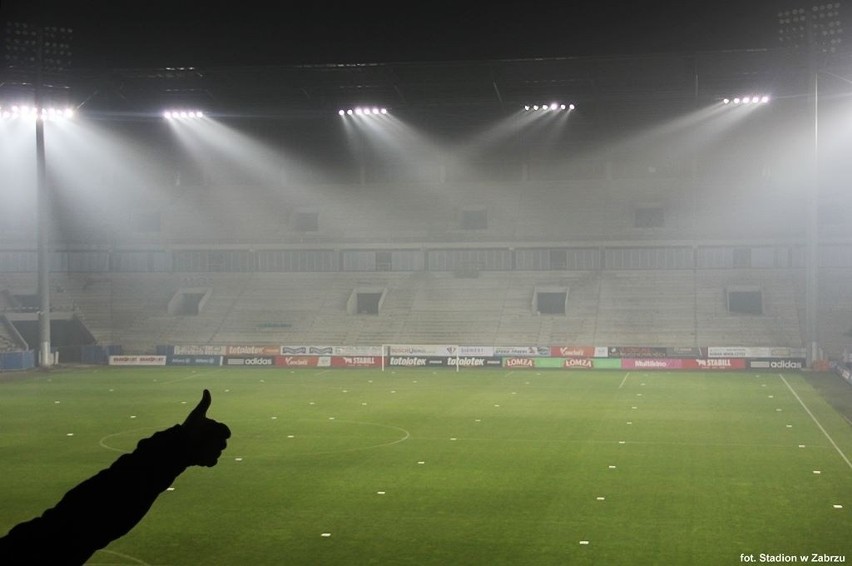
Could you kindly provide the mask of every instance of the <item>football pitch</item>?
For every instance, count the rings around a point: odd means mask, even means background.
[[[798,373],[449,370],[339,370],[86,368],[0,377],[0,474],[3,494],[0,509],[0,533],[52,506],[71,486],[102,469],[144,437],[181,421],[208,387],[214,400],[207,415],[230,426],[233,435],[216,468],[189,468],[131,533],[95,554],[89,564],[138,565],[530,565],[607,564],[714,565],[852,559],[852,423],[829,402],[852,398],[852,388],[835,376],[823,375],[826,384],[843,386],[828,395]]]

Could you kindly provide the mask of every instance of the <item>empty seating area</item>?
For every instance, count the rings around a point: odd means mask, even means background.
[[[801,346],[803,342],[803,280],[796,270],[600,270],[579,272],[483,272],[468,278],[449,272],[371,273],[130,274],[64,275],[52,278],[53,297],[72,305],[100,344],[122,344],[126,352],[149,353],[159,344],[255,344],[374,345],[392,343],[446,343],[492,345],[618,345],[701,346],[716,345]],[[739,285],[761,290],[764,312],[756,315],[728,312],[726,289]],[[169,314],[169,300],[184,289],[210,291],[198,315]],[[535,302],[536,289],[566,289],[565,313],[539,314]],[[379,290],[382,297],[378,314],[357,314],[348,305],[358,289]],[[829,287],[841,308],[831,321],[837,334],[845,314],[852,313],[852,297],[840,282]],[[31,290],[32,277],[10,276],[3,281],[11,293]]]

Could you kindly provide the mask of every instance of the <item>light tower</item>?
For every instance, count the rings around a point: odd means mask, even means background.
[[[45,74],[50,73],[58,77],[67,67],[71,57],[70,46],[71,28],[51,27],[9,22],[6,27],[6,60],[8,68],[32,75],[32,83],[35,111],[37,220],[38,286],[39,303],[38,320],[39,335],[38,364],[43,369],[50,368],[53,360],[51,351],[50,314],[51,310],[49,281],[50,263],[49,237],[51,208],[46,176],[46,162],[44,136],[44,124],[47,117],[44,106]]]

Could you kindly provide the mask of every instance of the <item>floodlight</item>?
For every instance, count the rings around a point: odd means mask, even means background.
[[[338,110],[338,114],[341,116],[348,115],[350,116],[355,115],[361,116],[382,115],[388,114],[388,110],[383,107],[379,107],[375,106],[371,107],[358,107]]]
[[[163,117],[170,120],[173,119],[199,119],[205,116],[204,112],[199,110],[178,110],[172,109],[170,110],[166,110],[162,113]]]

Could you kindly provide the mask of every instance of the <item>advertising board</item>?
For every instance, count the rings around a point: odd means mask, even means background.
[[[780,370],[800,370],[806,368],[806,360],[803,358],[784,358],[782,359],[775,358],[771,359],[752,359],[748,360],[748,368],[753,369]]]
[[[167,358],[167,365],[190,366],[221,366],[223,357],[221,356],[207,356],[185,355],[172,355]]]
[[[108,364],[112,366],[165,366],[167,361],[167,357],[163,355],[114,355],[109,357]]]

